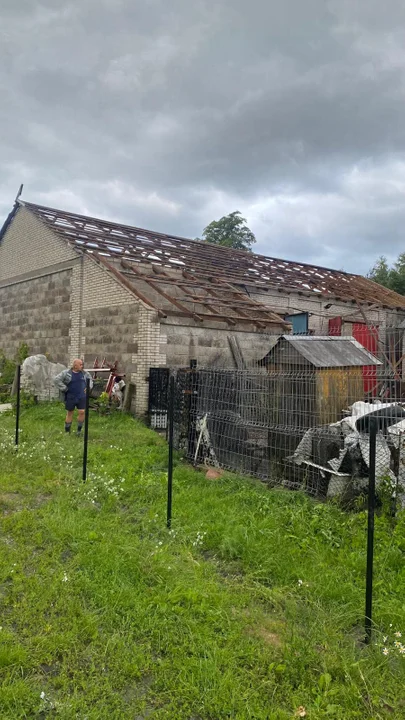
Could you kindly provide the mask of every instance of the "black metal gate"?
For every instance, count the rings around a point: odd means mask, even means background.
[[[165,430],[167,427],[168,405],[169,368],[149,368],[149,395],[148,410],[150,425],[152,428]]]

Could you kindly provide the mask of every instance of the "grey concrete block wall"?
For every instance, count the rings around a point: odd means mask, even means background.
[[[160,342],[164,344],[166,356],[166,365],[172,367],[183,367],[189,365],[190,360],[195,359],[199,365],[207,367],[211,366],[218,367],[234,367],[235,363],[229,344],[228,337],[233,336],[237,338],[242,354],[247,362],[263,357],[271,348],[274,343],[274,338],[282,334],[282,330],[276,326],[269,333],[249,332],[229,328],[225,331],[221,329],[198,327],[172,325],[167,321],[161,325]]]
[[[130,378],[131,374],[136,370],[133,361],[133,356],[137,351],[139,305],[135,302],[131,304],[107,306],[89,309],[83,309],[82,353],[87,367],[91,366],[97,356],[100,362],[105,357],[110,362],[118,360],[120,369]]]
[[[83,257],[42,223],[27,209],[22,207],[17,212],[0,245],[0,346],[10,358],[22,342],[27,342],[32,353],[42,353],[49,352],[54,360],[69,365],[74,357],[85,355],[86,363],[91,364],[96,356],[113,360],[118,359],[123,369],[130,375],[135,369],[134,361],[137,351],[138,316],[139,306],[137,299],[91,259]]]
[[[357,322],[364,322],[363,317],[356,303],[346,302],[333,298],[328,299],[324,296],[318,297],[312,294],[305,295],[305,291],[299,292],[278,292],[274,289],[269,289],[267,293],[252,286],[248,288],[250,296],[282,315],[309,312],[309,329],[317,335],[328,335],[329,319],[339,316],[357,318]],[[365,308],[368,323],[374,323],[382,327],[386,325],[388,320],[395,312],[381,308]]]
[[[27,280],[23,282],[0,287],[0,347],[8,357],[13,357],[20,344],[27,343],[32,354],[41,354],[50,353],[51,359],[56,362],[67,363],[69,354],[69,339],[71,306],[70,293],[71,269]]]

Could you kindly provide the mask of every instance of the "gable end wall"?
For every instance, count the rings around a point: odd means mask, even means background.
[[[39,220],[26,208],[20,207],[5,234],[0,244],[0,281],[16,277],[25,273],[43,269],[65,261],[78,259],[78,254]]]
[[[76,252],[24,207],[19,207],[0,244],[0,346],[9,357],[13,357],[20,344],[26,341],[32,353],[50,353],[51,358],[67,365],[76,357],[83,356],[87,365],[91,365],[96,357],[117,360],[129,379],[137,382],[139,411],[144,413],[147,400],[146,364],[150,358],[152,364],[165,358],[159,357],[159,325],[151,320],[153,313],[141,307],[141,322],[139,323],[139,301],[93,260]]]

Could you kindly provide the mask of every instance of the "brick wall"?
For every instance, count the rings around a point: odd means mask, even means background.
[[[0,281],[24,274],[70,260],[77,260],[78,254],[34,216],[28,209],[20,207],[0,244]]]
[[[138,302],[132,293],[122,286],[112,277],[104,266],[98,264],[88,257],[84,257],[84,270],[85,280],[83,288],[83,307],[88,310],[105,306],[137,304]]]
[[[68,363],[70,366],[75,358],[81,357],[82,351],[82,332],[83,316],[82,309],[83,305],[84,265],[84,259],[82,256],[79,261],[72,266],[71,289],[71,304],[70,321],[69,340]]]
[[[136,372],[136,362],[135,357],[138,350],[138,327],[139,303],[130,292],[111,277],[106,269],[89,258],[83,257],[83,272],[81,289],[82,297],[80,316],[73,319],[80,325],[80,347],[87,366],[91,365],[97,355],[100,361],[105,356],[108,362],[118,360],[120,370],[125,372],[127,381],[133,380]]]
[[[149,387],[148,383],[149,367],[166,366],[166,360],[165,347],[161,345],[160,341],[161,337],[161,327],[156,312],[147,308],[140,303],[139,310],[139,318],[137,352],[133,356],[135,371],[133,377],[136,387],[136,412],[140,417],[146,413],[148,406],[148,401]]]

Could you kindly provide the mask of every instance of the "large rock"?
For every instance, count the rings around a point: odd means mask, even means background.
[[[54,377],[67,368],[65,365],[48,361],[45,355],[35,355],[29,357],[23,362],[21,376],[21,387],[26,391],[36,396],[40,400],[55,400],[59,399],[59,392],[54,383]]]

